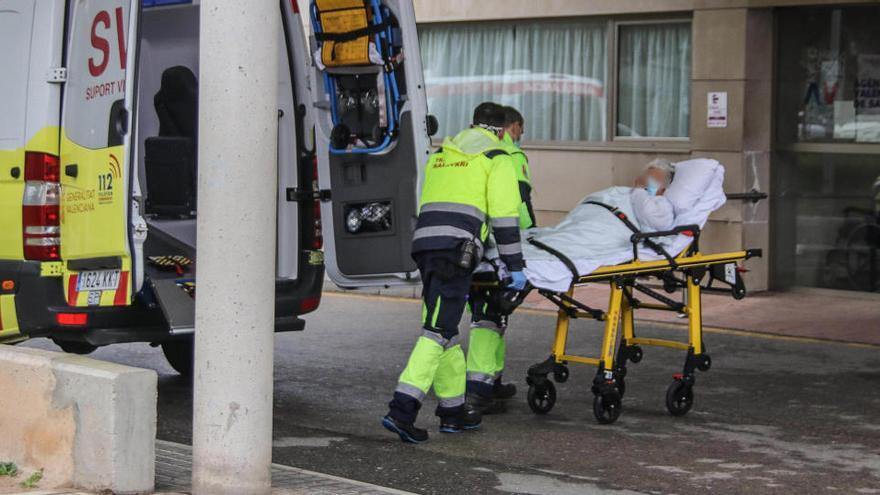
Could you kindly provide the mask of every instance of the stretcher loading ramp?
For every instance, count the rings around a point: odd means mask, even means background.
[[[150,279],[153,292],[160,307],[168,323],[170,333],[176,335],[190,334],[194,333],[195,315],[195,299],[185,291],[178,280],[171,278],[163,279]]]

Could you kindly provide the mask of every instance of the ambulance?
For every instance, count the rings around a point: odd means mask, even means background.
[[[67,352],[86,354],[103,345],[143,341],[162,348],[169,363],[181,374],[191,373],[195,299],[198,295],[197,202],[199,57],[199,0],[0,0],[0,287],[0,343],[15,343],[34,337],[50,338]],[[304,20],[295,0],[279,0],[278,11],[280,26],[277,179],[277,214],[275,331],[301,331],[306,323],[299,317],[319,307],[325,270],[338,285],[349,287],[411,283],[418,275],[409,253],[416,214],[420,170],[430,152],[430,133],[436,130],[436,121],[428,117],[412,0],[313,0]],[[330,62],[323,55],[349,54]],[[315,33],[307,36],[304,24],[311,24]]]

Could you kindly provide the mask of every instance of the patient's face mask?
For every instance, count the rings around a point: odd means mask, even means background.
[[[649,176],[646,181],[646,185],[645,190],[652,196],[656,196],[658,192],[662,186],[662,184],[652,177]]]

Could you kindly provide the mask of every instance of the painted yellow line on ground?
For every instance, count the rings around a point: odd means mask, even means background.
[[[842,341],[809,337],[781,335],[752,330],[747,330],[709,326],[703,326],[703,332],[708,333],[792,342],[829,345],[828,344],[867,349],[880,349],[880,344]],[[344,297],[406,303],[421,304],[421,300],[403,296],[392,296],[372,294],[365,294],[349,292],[325,291],[324,295],[329,296]],[[647,323],[659,327],[687,332],[687,326],[683,323],[675,323],[646,319],[636,318],[636,322]],[[516,313],[520,313],[556,317],[557,310],[533,308],[517,308]]]

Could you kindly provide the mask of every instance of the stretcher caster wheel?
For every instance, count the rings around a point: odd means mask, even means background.
[[[569,376],[569,370],[566,366],[562,365],[555,369],[553,373],[554,381],[558,383],[564,383],[568,380]]]
[[[622,398],[624,395],[626,390],[626,386],[625,379],[622,377],[618,377],[615,381],[615,386],[620,397]]]
[[[594,396],[593,407],[593,413],[597,420],[601,424],[611,424],[615,422],[620,415],[622,408],[622,404],[620,395],[612,393],[607,394],[598,394]]]
[[[711,367],[711,357],[707,354],[702,354],[696,358],[698,359],[697,363],[697,367],[699,370],[704,372],[709,370]]]
[[[666,393],[666,407],[670,414],[674,416],[683,416],[689,412],[693,405],[694,396],[693,391],[693,387],[678,380],[674,380],[669,386]]]
[[[555,387],[552,382],[546,380],[542,383],[530,385],[527,395],[528,404],[532,411],[537,414],[546,414],[551,411],[555,404],[556,400],[556,392]]]
[[[629,358],[632,363],[637,364],[642,360],[643,356],[643,352],[640,346],[633,346]]]

